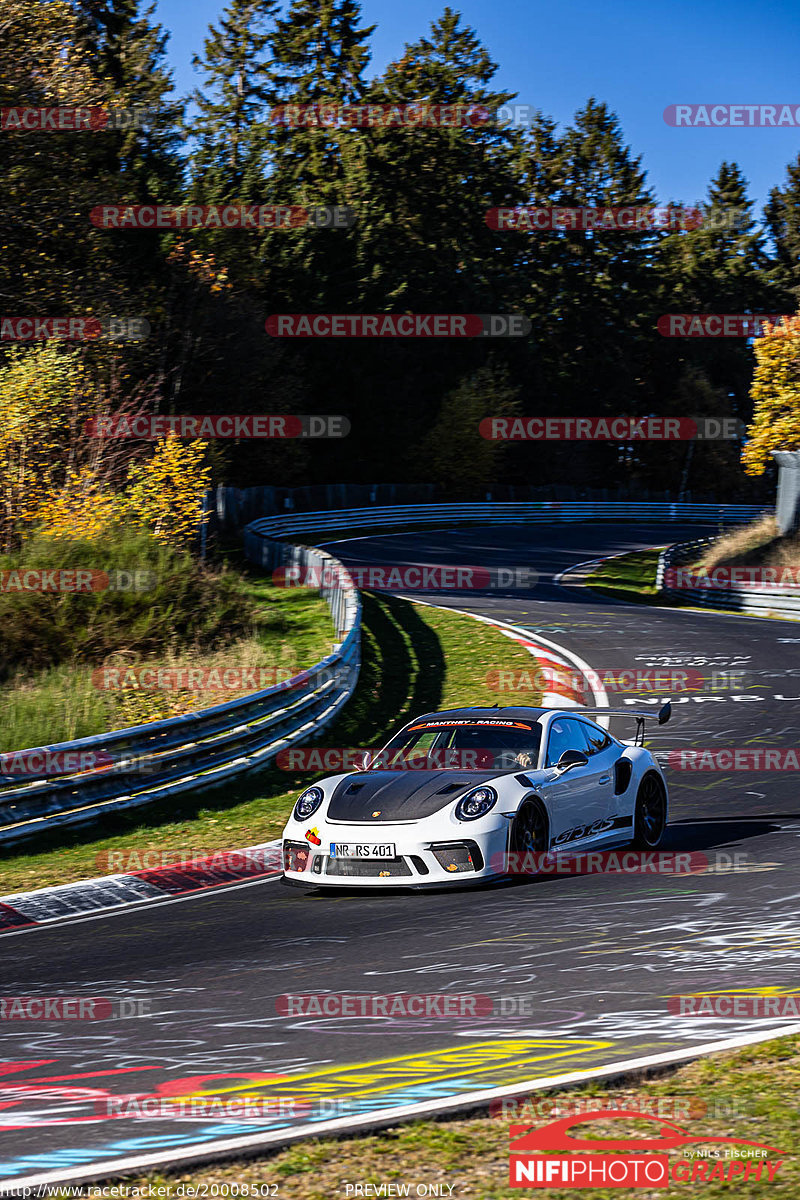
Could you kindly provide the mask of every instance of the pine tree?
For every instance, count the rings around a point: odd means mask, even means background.
[[[362,100],[368,87],[363,77],[371,55],[367,44],[376,26],[360,27],[361,11],[357,0],[293,0],[287,15],[279,21],[271,38],[271,99],[274,106],[290,105],[307,106],[322,104],[351,105]],[[315,125],[272,125],[267,132],[271,150],[273,174],[272,183],[276,193],[297,203],[342,203],[341,192],[347,173],[348,142],[353,133]]]
[[[183,107],[171,94],[174,86],[171,73],[166,64],[166,49],[169,35],[162,26],[154,22],[155,2],[142,9],[140,0],[76,0],[80,44],[91,58],[98,76],[105,82],[108,104],[113,107],[142,107],[149,113],[141,126],[105,133],[98,143],[97,171],[112,173],[128,186],[130,202],[146,203],[152,200],[172,201],[181,185],[182,173],[176,151],[180,141],[180,125]]]
[[[193,67],[204,75],[204,88],[194,90],[192,98],[198,106],[200,131],[194,156],[191,188],[193,200],[205,203],[252,202],[262,195],[265,169],[254,127],[267,116],[268,94],[268,48],[272,22],[279,7],[277,0],[232,0],[223,13],[218,28],[212,25],[204,42],[204,55],[193,57]]]
[[[767,226],[775,244],[776,256],[773,273],[776,284],[792,303],[794,308],[800,307],[800,154],[787,168],[787,178],[783,187],[773,187],[765,212]]]
[[[631,231],[574,228],[513,235],[526,241],[524,275],[527,291],[527,310],[532,325],[523,402],[526,413],[589,416],[650,412],[649,397],[642,385],[643,359],[654,322],[651,310],[659,234],[655,230]],[[525,177],[529,204],[543,208],[598,209],[655,204],[639,157],[626,145],[617,117],[603,104],[591,97],[560,136],[551,120],[541,115],[526,140]],[[610,443],[522,446],[512,458],[524,466],[526,478],[572,480],[604,485],[620,474],[618,447]]]
[[[736,163],[723,162],[709,185],[707,199],[698,206],[702,221],[696,229],[678,230],[666,235],[662,248],[662,313],[750,313],[780,311],[781,292],[770,279],[770,265],[763,232],[757,224],[746,181]],[[749,389],[753,363],[751,350],[744,339],[711,338],[703,339],[675,339],[662,344],[658,355],[663,368],[657,373],[669,388],[690,368],[703,373],[712,389],[722,389],[729,398],[729,414],[747,422],[751,413]]]

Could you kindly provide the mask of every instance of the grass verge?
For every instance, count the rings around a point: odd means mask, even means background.
[[[378,748],[414,714],[448,706],[498,703],[498,694],[486,684],[487,672],[499,669],[531,669],[531,658],[527,651],[495,629],[455,612],[418,606],[403,600],[364,593],[363,663],[358,688],[341,715],[316,744],[327,746]],[[278,837],[298,792],[322,773],[286,772],[273,767],[233,786],[166,800],[143,809],[106,816],[100,828],[54,830],[0,854],[0,896],[137,867],[127,856],[155,851],[186,856],[257,844]],[[538,704],[540,692],[523,690],[515,694],[515,704]],[[122,852],[124,859],[108,857]]]
[[[181,1183],[222,1195],[222,1185],[276,1185],[281,1200],[344,1200],[357,1194],[346,1186],[361,1185],[359,1195],[398,1195],[398,1185],[408,1184],[411,1197],[419,1184],[440,1184],[439,1194],[458,1200],[513,1200],[522,1193],[509,1185],[508,1129],[511,1122],[542,1126],[581,1105],[648,1112],[685,1129],[691,1137],[708,1140],[688,1147],[698,1178],[663,1188],[581,1188],[579,1192],[537,1186],[535,1195],[550,1200],[577,1194],[588,1200],[618,1200],[622,1196],[702,1195],[707,1200],[738,1194],[770,1196],[770,1200],[793,1200],[800,1192],[800,1164],[796,1097],[800,1088],[800,1037],[786,1037],[749,1048],[703,1058],[649,1079],[611,1086],[593,1084],[557,1094],[570,1107],[553,1117],[532,1108],[545,1097],[530,1096],[519,1115],[504,1119],[486,1116],[404,1124],[369,1136],[315,1139],[254,1159],[125,1179],[129,1187],[163,1187],[165,1198],[191,1195]],[[698,1149],[715,1150],[713,1138],[735,1137],[779,1149],[783,1155],[767,1154],[767,1161],[782,1162],[772,1182],[743,1181],[742,1173],[730,1183],[698,1176],[726,1159],[697,1157]],[[661,1122],[619,1118],[596,1121],[575,1136],[615,1139],[658,1136]],[[686,1149],[669,1151],[670,1168],[689,1157]]]
[[[664,599],[656,589],[655,583],[659,554],[659,549],[648,548],[647,550],[633,552],[612,558],[604,562],[584,580],[585,586],[604,595],[618,599],[642,603],[664,603]]]
[[[774,518],[767,516],[748,526],[734,530],[720,537],[694,564],[685,564],[695,571],[704,568],[710,570],[722,565],[735,566],[763,566],[796,568],[800,559],[800,538],[779,538]],[[680,602],[657,591],[655,583],[659,552],[656,548],[617,556],[604,562],[584,579],[585,586],[607,597],[645,604],[676,605]]]
[[[800,558],[800,537],[784,538],[779,535],[776,520],[771,514],[749,525],[733,530],[714,542],[697,564],[711,569],[724,564],[732,566],[759,566],[796,567]]]
[[[290,677],[330,654],[335,633],[325,601],[314,592],[279,589],[261,580],[243,580],[242,595],[254,603],[250,632],[226,646],[217,649],[171,648],[161,655],[142,657],[125,649],[122,630],[120,650],[107,656],[101,669],[62,663],[32,678],[18,678],[2,689],[3,717],[2,752],[66,741],[184,714],[228,702],[256,688],[248,686],[246,672],[255,672],[263,687]],[[191,678],[189,672],[203,671],[201,685],[150,689],[138,685],[139,672],[146,667],[168,672],[176,680]],[[112,687],[99,687],[95,679],[111,681]],[[220,687],[208,684],[216,672]],[[225,687],[221,681],[226,678],[234,685]]]
[[[0,699],[4,708],[0,747],[3,752],[71,740],[189,712],[227,701],[256,689],[226,672],[260,671],[267,687],[330,654],[334,633],[327,604],[314,590],[279,588],[240,559],[231,570],[232,556],[212,566],[159,545],[146,532],[121,530],[110,549],[102,542],[68,542],[33,537],[16,555],[0,556],[5,588],[0,589]],[[179,686],[151,689],[139,685],[140,668],[168,669]],[[73,591],[29,590],[19,584],[42,572],[50,587],[61,578],[72,585]],[[84,581],[92,577],[93,588],[75,589],[75,576],[80,569]],[[178,672],[201,671],[190,687]]]

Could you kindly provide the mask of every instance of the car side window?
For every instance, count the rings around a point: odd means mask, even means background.
[[[579,722],[565,718],[556,718],[550,725],[546,763],[548,767],[556,765],[564,751],[570,749],[583,749],[585,741],[578,728]]]
[[[581,740],[576,741],[575,748],[583,750],[589,757],[605,749],[611,744],[611,739],[603,730],[597,729],[582,720],[571,722],[579,727]]]
[[[596,754],[606,749],[612,744],[612,740],[608,733],[600,729],[596,729],[588,725],[584,725],[589,747],[587,754]]]

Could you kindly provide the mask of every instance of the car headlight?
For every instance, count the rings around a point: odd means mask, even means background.
[[[458,820],[467,821],[478,819],[489,812],[499,798],[494,788],[487,786],[481,786],[469,792],[459,800],[455,810],[455,815]]]
[[[324,798],[324,792],[318,787],[310,787],[301,794],[296,803],[294,811],[295,818],[302,821],[312,815],[320,806]]]

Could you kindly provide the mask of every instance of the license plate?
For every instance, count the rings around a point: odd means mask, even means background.
[[[330,843],[330,857],[343,858],[376,859],[394,859],[396,855],[395,844]]]

